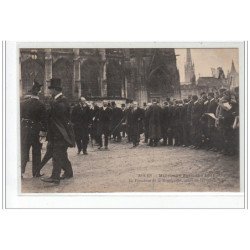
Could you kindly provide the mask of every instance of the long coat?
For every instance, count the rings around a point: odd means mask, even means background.
[[[49,126],[48,133],[47,137],[48,141],[52,141],[54,143],[59,143],[66,146],[70,147],[74,147],[75,145],[75,140],[73,128],[72,124],[70,120],[70,107],[67,100],[65,96],[61,95],[57,99],[53,99],[50,104]]]
[[[156,105],[152,105],[149,109],[148,111],[149,125],[149,138],[152,139],[160,139],[162,135],[161,134],[161,129],[162,111],[161,107],[160,107]]]
[[[123,118],[123,112],[121,108],[116,107],[112,109],[111,126],[111,130],[114,132],[120,132],[121,130],[121,121]]]
[[[84,136],[87,137],[89,132],[89,127],[91,119],[90,108],[87,106],[82,107],[79,103],[78,105],[77,105],[73,108],[71,116],[71,120],[74,125],[73,124],[74,128],[75,136],[78,137]]]
[[[142,132],[143,134],[143,122],[144,114],[142,109],[140,108],[138,108],[135,110],[131,108],[132,109],[128,109],[127,114],[127,127],[131,136],[139,136]]]
[[[109,108],[107,107],[104,111],[104,108],[102,107],[98,110],[96,118],[97,120],[97,135],[99,135],[99,136],[103,134],[110,134],[111,130],[111,126],[112,110]]]

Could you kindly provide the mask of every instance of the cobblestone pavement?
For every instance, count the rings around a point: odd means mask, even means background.
[[[110,143],[108,152],[104,150],[100,151],[95,147],[89,146],[88,151],[89,155],[76,155],[76,148],[71,148],[68,150],[69,158],[73,166],[74,176],[72,179],[62,180],[59,185],[44,183],[38,178],[32,178],[31,171],[31,163],[28,162],[25,175],[22,181],[22,192],[41,193],[74,193],[97,192],[179,192],[209,192],[213,191],[222,192],[232,191],[236,192],[239,191],[239,159],[204,150],[197,150],[180,147],[160,146],[152,148],[141,142],[137,148],[131,149],[131,145],[124,141],[120,143]],[[46,176],[50,176],[53,162],[49,161],[42,171]]]

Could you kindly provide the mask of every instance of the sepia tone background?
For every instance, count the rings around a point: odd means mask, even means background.
[[[136,49],[121,48],[115,49],[34,49],[20,49],[20,96],[22,97],[27,94],[35,79],[44,86],[41,98],[45,99],[49,95],[48,90],[49,80],[53,77],[61,78],[64,93],[72,103],[76,102],[79,97],[83,96],[90,100],[96,101],[105,99],[123,102],[128,102],[135,99],[141,105],[156,99],[160,102],[164,102],[167,98],[185,98],[191,94],[198,94],[204,91],[217,91],[222,87],[230,89],[239,85],[239,58],[238,49],[213,48],[209,49],[182,49],[164,48],[150,49],[146,48]]]

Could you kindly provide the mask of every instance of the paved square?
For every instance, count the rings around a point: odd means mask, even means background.
[[[145,144],[141,143],[137,148],[131,149],[131,145],[124,141],[120,143],[110,143],[109,147],[109,151],[102,150],[98,150],[96,146],[93,147],[89,145],[87,156],[76,154],[76,148],[71,148],[68,150],[69,156],[74,172],[74,178],[61,181],[60,185],[44,183],[38,178],[32,178],[31,169],[31,162],[28,162],[25,175],[22,181],[22,192],[41,193],[75,193],[98,192],[210,192],[214,191],[219,192],[235,192],[239,191],[239,160],[237,156],[231,157],[204,150],[196,150],[187,148],[167,146],[150,147]],[[41,172],[46,176],[50,176],[52,168],[52,161],[50,160]],[[44,148],[42,153],[44,154]]]

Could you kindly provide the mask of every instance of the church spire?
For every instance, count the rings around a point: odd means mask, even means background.
[[[231,69],[230,73],[235,73],[236,71],[233,59],[232,62]]]
[[[195,83],[196,79],[195,77],[194,62],[193,64],[191,54],[191,50],[192,49],[188,48],[186,50],[186,55],[185,72],[185,82],[188,83]]]

